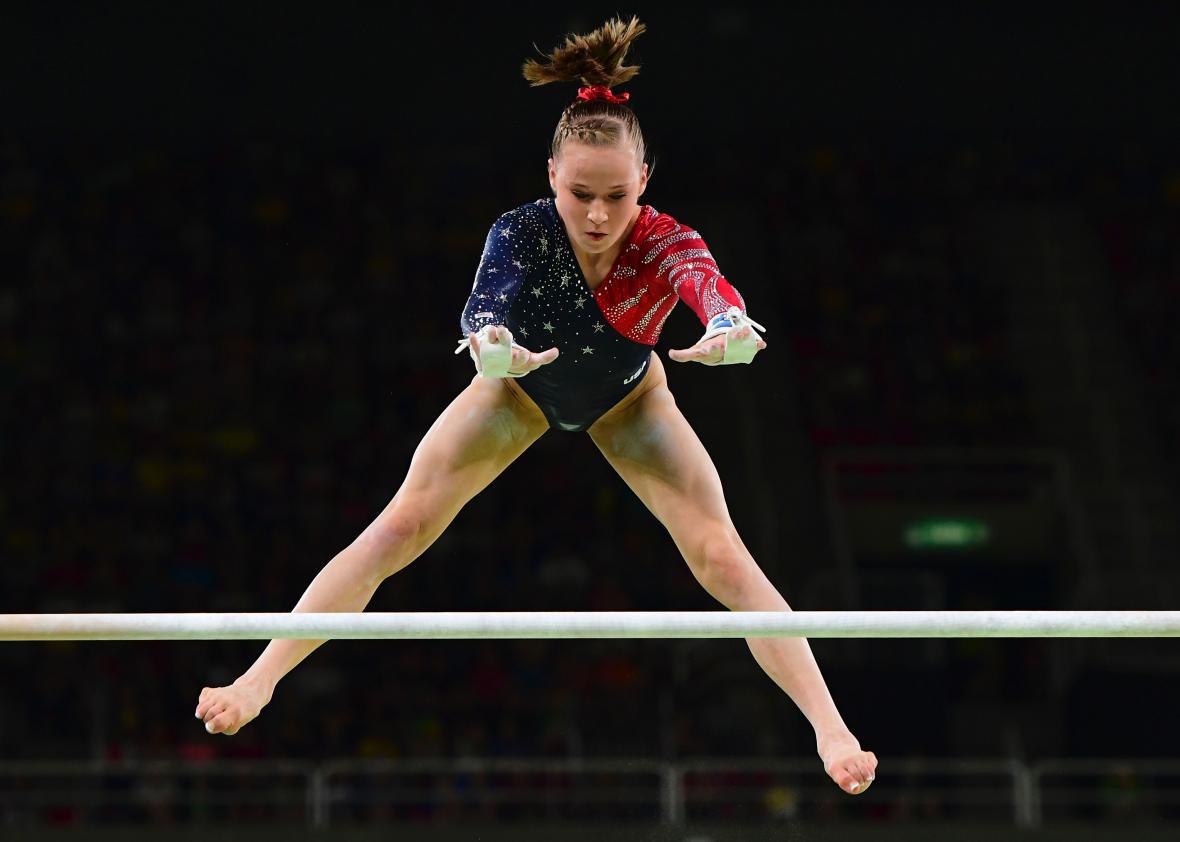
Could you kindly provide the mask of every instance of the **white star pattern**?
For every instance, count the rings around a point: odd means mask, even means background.
[[[585,388],[598,391],[613,381],[619,391],[629,388],[619,372],[643,370],[652,344],[678,300],[682,298],[696,311],[722,311],[737,292],[725,283],[707,246],[697,233],[649,207],[644,208],[641,227],[605,280],[603,290],[589,288],[552,199],[543,199],[502,214],[480,260],[468,307],[462,318],[463,331],[476,331],[485,324],[510,324],[524,345],[539,347],[560,346],[567,357],[564,363],[535,372],[533,382],[543,386],[553,397],[543,409],[554,429],[581,430],[594,419],[581,413],[578,402],[567,404],[567,397]]]

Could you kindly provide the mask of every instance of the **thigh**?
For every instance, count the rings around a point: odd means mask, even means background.
[[[719,475],[707,451],[677,406],[661,370],[653,373],[656,382],[630,405],[599,420],[589,430],[591,438],[617,472],[667,529],[690,563],[700,556],[700,543],[719,529],[731,540],[738,540],[728,512]]]
[[[478,375],[439,415],[417,446],[403,484],[374,524],[378,524],[400,513],[418,524],[433,539],[470,499],[486,487],[512,462],[549,428],[539,410],[522,402],[504,380],[484,378]]]

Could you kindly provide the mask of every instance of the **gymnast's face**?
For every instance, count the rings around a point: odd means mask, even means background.
[[[562,145],[559,159],[549,159],[549,182],[555,194],[556,206],[574,249],[588,255],[609,254],[629,231],[639,212],[638,200],[646,188],[648,167],[645,163],[640,166],[633,151],[625,146],[615,147],[592,146],[578,141],[569,140]],[[606,236],[596,237],[591,233],[601,233]]]

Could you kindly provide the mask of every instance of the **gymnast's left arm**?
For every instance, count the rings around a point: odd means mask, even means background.
[[[724,365],[751,362],[757,352],[768,347],[758,331],[765,333],[767,329],[747,316],[743,298],[721,273],[699,235],[685,244],[684,259],[671,267],[668,274],[679,297],[694,310],[705,326],[705,333],[691,348],[669,350],[669,357],[676,362],[697,362],[707,365]]]

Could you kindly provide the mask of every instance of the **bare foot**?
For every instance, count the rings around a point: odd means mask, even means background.
[[[873,753],[861,750],[860,744],[850,732],[843,733],[817,739],[817,749],[827,773],[842,790],[851,794],[861,794],[867,790],[875,778],[877,759]]]
[[[270,700],[273,689],[255,681],[239,678],[230,686],[214,688],[202,688],[195,714],[197,718],[204,721],[206,730],[212,734],[223,733],[231,736],[259,715],[260,711]]]

